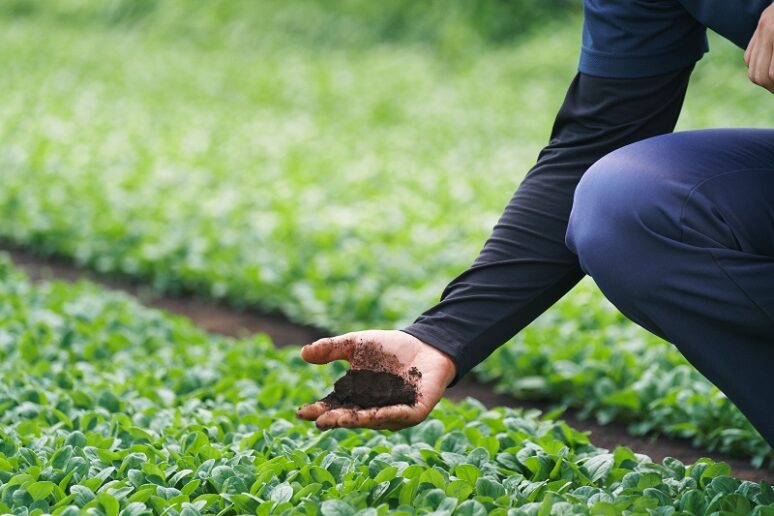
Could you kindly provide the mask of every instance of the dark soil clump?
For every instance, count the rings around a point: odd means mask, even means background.
[[[357,370],[350,370],[334,384],[334,391],[321,400],[327,403],[333,408],[364,408],[381,407],[400,404],[415,405],[417,396],[416,387],[406,381],[400,376],[385,371]]]

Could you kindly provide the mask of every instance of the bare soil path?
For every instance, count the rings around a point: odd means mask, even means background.
[[[54,279],[69,281],[87,280],[135,296],[144,304],[186,317],[208,332],[235,337],[243,337],[259,332],[267,333],[277,346],[308,343],[331,334],[323,329],[297,324],[280,314],[269,314],[254,310],[239,310],[189,295],[177,296],[159,295],[148,288],[127,280],[108,277],[78,267],[64,259],[40,257],[29,251],[5,244],[0,244],[0,252],[4,252],[35,281]],[[693,448],[687,440],[662,437],[635,437],[627,433],[625,424],[615,422],[600,426],[593,421],[578,419],[576,410],[569,409],[560,416],[571,426],[579,430],[591,432],[590,438],[594,445],[611,450],[620,445],[627,446],[636,452],[648,455],[655,462],[661,462],[664,457],[672,456],[688,464],[704,456],[729,463],[734,476],[744,479],[774,483],[774,469],[755,469],[744,459]],[[467,397],[476,398],[488,407],[499,406],[533,408],[543,411],[551,410],[552,403],[520,400],[508,395],[495,393],[492,386],[467,377],[446,392],[446,397],[452,400],[461,400]]]
[[[175,296],[160,295],[148,287],[128,280],[105,276],[89,270],[83,269],[61,258],[42,258],[33,253],[14,246],[0,244],[0,251],[8,254],[16,265],[24,270],[33,281],[43,281],[53,279],[75,282],[81,280],[87,280],[111,289],[127,293],[139,299],[143,304],[189,318],[199,327],[211,333],[235,337],[244,337],[261,332],[266,333],[277,346],[308,343],[328,335],[324,330],[291,322],[281,314],[269,314],[253,310],[239,310],[191,295]]]

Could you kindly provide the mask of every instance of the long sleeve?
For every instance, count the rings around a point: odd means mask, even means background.
[[[746,48],[755,30],[762,13],[772,2],[772,0],[679,0],[685,9],[699,22],[734,43],[741,48]]]
[[[679,115],[692,66],[671,73],[647,78],[623,79],[596,77],[578,73],[574,79],[554,123],[549,144],[540,152],[536,165],[529,171],[515,192],[481,251],[470,268],[451,281],[442,293],[440,302],[420,315],[413,323],[402,330],[449,354],[457,365],[457,375],[451,385],[558,300],[584,276],[576,257],[565,245],[565,236],[575,188],[583,173],[598,159],[621,146],[652,136],[672,131]]]
[[[764,9],[772,4],[771,0],[584,0],[584,18],[579,69],[582,73],[602,77],[650,77],[674,71],[695,63],[709,50],[705,29],[710,28],[744,49],[748,44]]]

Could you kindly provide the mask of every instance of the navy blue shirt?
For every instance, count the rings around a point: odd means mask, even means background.
[[[773,0],[584,0],[584,21],[579,71],[589,75],[604,77],[631,78],[652,76],[667,73],[695,63],[708,51],[706,28],[710,28],[742,48],[747,47],[762,12]]]

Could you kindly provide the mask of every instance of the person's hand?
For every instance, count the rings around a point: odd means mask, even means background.
[[[299,408],[297,414],[298,418],[316,422],[317,428],[326,429],[337,427],[357,427],[396,430],[416,425],[426,418],[456,374],[456,366],[448,355],[402,331],[368,330],[318,340],[302,348],[301,356],[305,361],[315,364],[322,364],[341,359],[349,361],[352,370],[365,369],[386,371],[408,379],[410,369],[415,368],[422,374],[416,385],[417,393],[416,403],[412,405],[402,404],[356,410],[349,408],[333,408],[323,400]],[[372,362],[375,355],[385,357],[376,369]]]
[[[774,3],[764,10],[760,18],[757,28],[750,41],[744,55],[744,61],[748,68],[748,77],[754,83],[763,87],[774,94]]]

